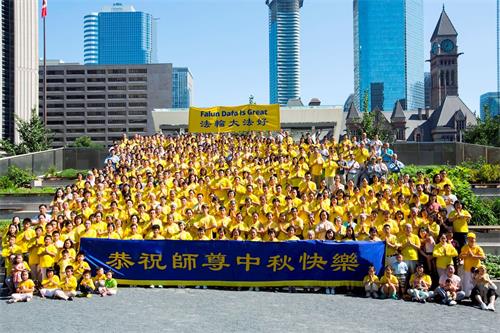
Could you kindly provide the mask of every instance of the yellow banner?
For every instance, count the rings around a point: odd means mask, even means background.
[[[276,131],[280,130],[280,108],[278,104],[270,105],[253,105],[252,104],[239,106],[220,106],[208,108],[202,108],[190,107],[189,112],[189,121],[188,128],[190,133],[219,133],[238,132],[261,131]]]

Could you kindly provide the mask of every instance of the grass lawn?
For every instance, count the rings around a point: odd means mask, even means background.
[[[5,233],[8,227],[11,222],[11,220],[9,219],[0,219],[0,236],[3,236]]]
[[[14,188],[0,189],[0,197],[1,195],[14,194],[54,194],[56,190],[56,188],[52,187],[42,187],[38,188]]]

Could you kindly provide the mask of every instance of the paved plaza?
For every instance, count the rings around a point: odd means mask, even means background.
[[[83,299],[77,298],[72,302],[36,298],[30,303],[7,304],[3,300],[0,304],[1,321],[0,332],[48,332],[57,330],[63,332],[154,332],[159,331],[190,332],[346,332],[418,332],[432,328],[432,332],[495,332],[500,326],[500,313],[480,310],[467,306],[448,307],[435,304],[420,304],[401,301],[365,299],[339,295],[312,294],[183,289],[172,288],[160,289],[122,288],[117,297]]]

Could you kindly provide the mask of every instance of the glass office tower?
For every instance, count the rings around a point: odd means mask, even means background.
[[[174,67],[172,74],[172,108],[188,108],[192,105],[193,91],[193,78],[191,73],[187,67]]]
[[[485,109],[488,109],[490,116],[494,117],[500,114],[500,102],[499,93],[497,92],[489,92],[480,96],[480,116],[483,121],[485,118]]]
[[[376,107],[385,110],[392,110],[398,99],[406,109],[424,108],[425,104],[424,85],[424,55],[423,0],[354,0],[353,5],[354,43],[354,63],[355,103],[360,110],[364,110],[364,104],[370,111]]]
[[[84,60],[85,64],[148,64],[153,62],[156,58],[156,54],[155,39],[153,35],[155,28],[155,20],[150,14],[138,11],[131,6],[125,6],[120,3],[115,3],[110,7],[105,7],[101,12],[89,14],[84,17]]]
[[[270,103],[276,104],[286,105],[289,99],[300,98],[300,9],[303,5],[303,0],[267,0],[266,4],[269,8],[269,56],[270,78]]]

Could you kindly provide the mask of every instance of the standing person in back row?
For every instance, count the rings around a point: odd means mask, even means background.
[[[454,238],[458,243],[460,249],[464,246],[466,242],[467,234],[469,231],[468,224],[471,218],[471,214],[467,210],[463,209],[462,203],[458,200],[453,203],[454,209],[448,216],[449,221],[453,223],[453,228]]]

